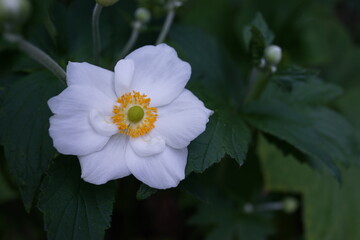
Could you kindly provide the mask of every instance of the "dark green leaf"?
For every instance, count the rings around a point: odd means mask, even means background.
[[[263,44],[265,47],[269,45],[273,42],[274,38],[274,34],[272,32],[269,28],[266,22],[261,13],[258,12],[249,27],[251,27],[244,30],[244,38],[246,46],[249,46],[252,37],[258,37],[251,34],[252,32],[252,27],[256,28],[258,33],[256,34],[260,34],[263,41],[264,41]]]
[[[157,192],[159,190],[150,187],[145,184],[141,184],[139,189],[138,190],[136,194],[136,197],[138,200],[142,200],[146,199]]]
[[[202,172],[215,163],[219,162],[227,153],[229,155],[234,159],[241,165],[242,165],[245,159],[251,136],[248,128],[239,115],[235,113],[232,115],[226,112],[217,112],[211,118],[204,133],[191,143],[189,147],[189,156],[186,170],[187,174],[193,172]]]
[[[335,85],[336,84],[327,83],[323,81],[317,77],[317,71],[309,70],[298,67],[291,66],[282,71],[278,72],[269,79],[270,83],[269,86],[263,94],[262,99],[272,99],[275,97],[280,100],[288,102],[292,104],[313,106],[316,105],[323,105],[328,103],[338,97],[342,94],[342,89]],[[283,91],[285,86],[285,90],[290,90],[288,91]],[[277,87],[275,84],[272,83],[277,83]]]
[[[206,96],[209,101],[219,104],[229,104],[236,106],[240,105],[245,93],[245,82],[242,78],[239,68],[214,37],[207,34],[203,31],[192,27],[176,26],[171,29],[170,37],[176,48],[181,58],[182,58],[190,63],[192,68],[192,76],[187,86],[198,95],[202,96],[202,95]]]
[[[254,66],[259,66],[262,56],[263,58],[265,48],[272,43],[274,39],[274,35],[268,27],[264,19],[260,13],[257,13],[255,17],[250,26],[245,27],[244,32],[243,31],[245,45],[248,49],[250,53]]]
[[[340,173],[336,163],[341,162],[349,162],[352,156],[353,136],[353,128],[346,120],[336,113],[324,108],[314,108],[316,109],[304,108],[300,109],[282,102],[271,100],[256,102],[247,106],[245,111],[247,112],[248,116],[247,120],[255,127],[261,130],[289,143],[314,160],[323,164],[327,167],[331,174],[340,179]]]
[[[245,33],[249,32],[249,34],[245,34],[245,36],[250,35],[249,45],[248,46],[252,61],[254,66],[259,66],[261,63],[261,59],[263,58],[264,54],[265,46],[266,48],[265,41],[264,36],[263,36],[258,28],[254,26],[250,26],[252,27],[245,28]]]
[[[59,157],[51,168],[42,185],[39,203],[39,209],[43,212],[46,231],[50,240],[90,240],[103,239],[105,230],[110,227],[110,218],[113,207],[116,185],[112,182],[102,185],[95,185],[84,182],[80,177],[80,168],[78,159],[74,157]]]
[[[8,163],[10,173],[15,176],[15,180],[19,187],[26,209],[30,209],[36,191],[39,185],[42,175],[47,169],[50,162],[54,156],[55,150],[52,145],[52,142],[48,134],[50,111],[47,105],[47,100],[51,97],[59,93],[63,87],[59,80],[47,72],[37,72],[26,77],[18,81],[8,89],[4,99],[1,111],[1,126],[2,137],[1,141],[4,147],[5,156]]]
[[[304,68],[294,65],[290,65],[292,66],[287,67],[284,69],[277,72],[272,76],[271,75],[270,81],[275,82],[281,86],[282,87],[288,90],[292,90],[293,89],[293,85],[297,83],[298,82],[302,82],[307,81],[314,78],[318,75],[319,72],[314,70]]]
[[[288,67],[280,71],[279,71],[271,77],[271,80],[278,81],[287,82],[306,81],[319,75],[319,71],[309,69],[294,65],[292,65]]]

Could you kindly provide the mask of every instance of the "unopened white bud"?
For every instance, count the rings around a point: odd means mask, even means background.
[[[22,23],[26,20],[29,15],[31,8],[30,4],[28,0],[0,0],[0,22],[5,22],[19,24],[17,23]]]
[[[104,7],[107,7],[113,5],[119,1],[117,0],[96,0],[97,3]]]
[[[277,71],[277,67],[273,65],[271,65],[270,68],[271,73],[275,73]]]
[[[244,212],[248,214],[250,214],[254,212],[254,206],[250,203],[246,203],[243,207]]]
[[[135,13],[135,16],[136,20],[140,21],[142,23],[147,23],[149,22],[151,18],[151,14],[150,11],[145,8],[138,8]]]
[[[281,61],[282,55],[282,50],[279,46],[273,45],[269,45],[271,46],[266,47],[264,54],[265,59],[269,65],[276,65]]]
[[[288,197],[283,200],[283,208],[284,212],[288,213],[289,214],[293,213],[297,210],[298,206],[298,202],[297,199],[290,197]]]

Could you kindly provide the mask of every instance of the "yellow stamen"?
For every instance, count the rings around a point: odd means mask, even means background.
[[[146,96],[145,94],[141,94],[138,92],[133,91],[132,93],[126,93],[117,99],[117,103],[113,109],[114,116],[112,116],[112,120],[118,127],[120,133],[125,134],[131,137],[135,138],[146,134],[150,132],[155,126],[154,124],[157,118],[157,109],[153,107],[149,107],[151,99]],[[129,117],[129,110],[132,109],[131,111],[139,107],[142,109],[144,113],[143,117],[137,122],[132,119],[132,114],[130,111],[130,120]]]

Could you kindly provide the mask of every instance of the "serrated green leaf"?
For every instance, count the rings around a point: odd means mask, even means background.
[[[219,162],[226,154],[230,155],[234,159],[241,165],[242,165],[245,160],[246,155],[251,136],[250,131],[239,115],[235,114],[231,116],[226,112],[220,112],[214,114],[211,118],[204,133],[203,133],[189,145],[189,155],[186,170],[187,175],[193,172],[202,172],[215,163]]]
[[[39,200],[39,209],[43,212],[44,216],[45,228],[47,232],[48,239],[53,240],[90,240],[103,239],[105,230],[110,227],[110,217],[112,212],[116,186],[113,181],[103,185],[95,185],[84,182],[80,177],[80,168],[78,159],[74,157],[59,157],[51,168],[42,185]]]
[[[141,184],[139,189],[138,190],[136,194],[136,198],[139,200],[143,200],[148,198],[152,195],[156,193],[158,190],[159,189],[155,189],[150,187],[145,184]]]
[[[61,83],[53,76],[47,72],[38,72],[27,76],[20,80],[10,87],[6,93],[1,110],[1,122],[2,142],[6,159],[9,167],[9,172],[13,175],[18,186],[26,209],[29,210],[43,174],[46,170],[55,153],[51,140],[48,134],[50,111],[47,105],[47,100],[61,91],[63,87]]]
[[[336,113],[325,108],[301,108],[289,105],[283,102],[266,100],[253,103],[248,105],[245,110],[247,113],[249,123],[260,130],[276,137],[289,143],[302,152],[306,154],[316,161],[325,165],[331,174],[340,179],[340,174],[337,163],[342,162],[350,162],[352,157],[353,135],[353,128],[346,120]]]
[[[295,65],[291,65],[277,72],[273,75],[270,77],[270,81],[279,84],[279,85],[287,90],[291,90],[293,89],[293,85],[297,83],[298,82],[302,82],[307,81],[316,77],[319,73],[318,71],[304,68]]]
[[[301,73],[297,72],[290,72],[291,68],[282,72],[276,74],[269,79],[270,83],[268,87],[262,95],[261,99],[273,99],[274,97],[281,101],[285,101],[294,105],[313,106],[323,105],[327,104],[338,97],[343,93],[342,89],[336,85],[331,83],[327,83],[316,77],[313,73],[313,71]],[[286,91],[285,92],[283,86]]]
[[[279,191],[289,193],[301,193],[303,196],[303,218],[305,229],[305,240],[329,240],[360,239],[360,229],[357,227],[360,223],[360,206],[359,208],[360,195],[358,189],[358,183],[360,180],[360,169],[354,166],[352,166],[346,169],[342,168],[343,183],[340,185],[329,176],[320,175],[313,171],[306,165],[300,163],[291,156],[286,157],[275,147],[271,145],[263,138],[261,138],[258,149],[264,175],[266,188],[270,191]]]
[[[304,68],[296,65],[292,65],[287,67],[286,68],[275,73],[271,78],[271,80],[277,81],[292,82],[301,81],[305,81],[315,77],[318,76],[319,72],[320,71]]]

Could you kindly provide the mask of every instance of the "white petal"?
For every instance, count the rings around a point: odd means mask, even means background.
[[[155,132],[165,138],[166,143],[172,147],[180,149],[188,146],[190,142],[198,136],[205,130],[207,122],[209,121],[209,116],[214,112],[207,109],[199,99],[189,91],[185,89],[173,102],[165,106],[158,108],[158,117],[154,127]]]
[[[153,155],[158,154],[164,151],[166,146],[163,138],[159,136],[150,136],[148,133],[147,135],[138,137],[130,139],[130,144],[132,148],[135,152],[138,155],[142,157],[147,157]]]
[[[50,126],[49,131],[55,147],[61,154],[84,155],[100,150],[107,142],[109,138],[108,136],[103,136],[94,130],[89,121],[89,114],[92,109],[96,109],[103,114],[111,114],[113,102],[106,97],[103,93],[93,88],[85,86],[70,86],[64,90],[61,94],[52,98],[47,102],[51,110],[55,115],[50,118]]]
[[[114,87],[114,72],[99,67],[85,62],[83,63],[69,62],[67,66],[67,81],[69,86],[75,85],[88,86],[97,89],[107,95],[110,99],[115,100],[116,98]]]
[[[101,114],[98,110],[92,109],[89,115],[89,120],[91,125],[98,134],[105,136],[111,136],[117,133],[118,131],[116,124],[114,124],[111,118],[111,116]]]
[[[112,136],[109,141],[103,149],[97,152],[87,155],[83,156],[79,156],[82,172],[81,177],[86,181],[93,184],[103,184],[109,181],[127,176],[131,173],[130,172],[126,164],[125,157],[125,151],[128,144],[128,137],[121,134],[117,134]]]
[[[63,116],[55,115],[50,118],[50,126],[49,131],[51,138],[52,136],[54,146],[60,153],[68,155],[83,155],[95,152],[101,150],[108,141],[109,137],[98,134],[89,124],[88,115],[82,114],[70,116]]]
[[[133,80],[131,85],[131,89],[147,95],[151,98],[151,106],[161,106],[169,103],[179,95],[183,90],[191,75],[191,68],[189,64],[179,59],[175,50],[164,43],[156,46],[146,46],[138,49],[128,55],[125,59],[130,59],[134,61],[135,69]]]
[[[126,151],[126,162],[129,169],[132,174],[139,180],[149,186],[155,188],[160,189],[164,189],[174,187],[178,185],[180,181],[184,179],[185,175],[185,168],[187,160],[187,155],[188,153],[187,148],[181,149],[174,149],[167,146],[164,151],[159,154],[146,157],[140,157],[133,151],[131,147],[128,147]]]
[[[134,62],[131,60],[121,60],[116,64],[115,69],[115,88],[117,96],[120,97],[125,93],[131,91],[130,87],[132,82],[133,77],[135,68],[134,67]]]
[[[92,109],[95,109],[101,112],[101,113],[111,115],[115,101],[113,101],[104,94],[98,90],[91,87],[83,86],[70,86],[58,95],[52,98],[47,102],[51,110],[54,114],[58,114],[66,116],[70,116],[75,115],[81,113],[89,114]]]

